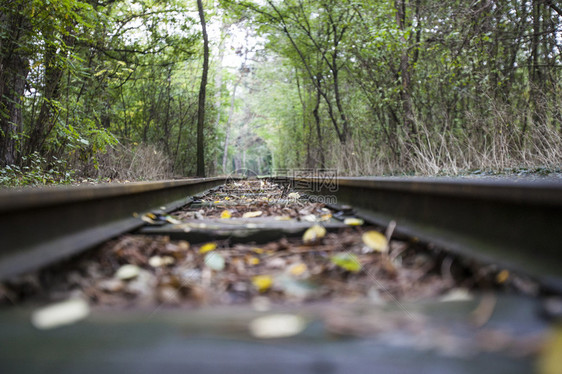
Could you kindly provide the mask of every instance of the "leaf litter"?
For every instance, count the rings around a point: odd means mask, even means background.
[[[311,224],[302,237],[288,237],[264,243],[231,243],[227,240],[198,243],[171,239],[165,236],[124,235],[101,246],[98,250],[83,255],[64,264],[0,284],[0,301],[9,304],[23,301],[49,303],[70,300],[77,295],[91,307],[106,308],[120,308],[165,306],[187,308],[209,305],[249,305],[265,310],[274,305],[322,302],[345,302],[368,301],[376,303],[446,299],[462,292],[467,298],[470,292],[465,290],[504,288],[529,293],[538,292],[534,282],[492,265],[485,265],[422,245],[417,240],[400,237],[391,238],[393,229],[372,226],[357,217],[327,207],[322,203],[308,201],[305,195],[291,192],[286,198],[282,188],[264,181],[243,181],[233,183],[207,194],[181,210],[165,216],[165,220],[173,223],[212,218],[253,220],[258,217],[272,217],[277,220],[297,220]],[[300,317],[285,317],[289,331],[274,331],[272,319],[256,322],[251,333],[257,337],[283,336],[299,332],[305,327]],[[327,328],[337,333],[362,335],[367,330],[365,321],[340,317],[326,320]],[[492,311],[492,302],[487,302],[475,314],[478,324],[484,324]],[[348,225],[334,232],[327,232],[322,222],[338,218]],[[146,222],[158,220],[158,215],[146,215]],[[373,331],[378,331],[379,325],[373,325]],[[84,309],[76,308],[85,315]]]
[[[338,216],[339,212],[327,208],[324,204],[307,201],[304,195],[292,191],[286,199],[282,189],[270,183],[261,181],[240,181],[223,187],[202,197],[193,204],[172,214],[173,221],[199,218],[248,219],[259,216],[311,220],[310,226],[301,237],[291,237],[265,243],[231,243],[227,240],[197,244],[162,236],[125,235],[105,244],[96,252],[85,255],[66,266],[63,272],[43,272],[41,284],[22,281],[27,286],[18,288],[18,282],[3,284],[4,293],[16,299],[39,293],[48,300],[56,300],[78,290],[92,305],[132,307],[140,300],[142,305],[173,300],[171,304],[186,306],[252,303],[254,297],[267,297],[271,303],[366,299],[411,301],[443,297],[457,289],[472,289],[476,287],[516,287],[516,278],[505,270],[482,266],[460,258],[454,260],[448,255],[423,246],[415,241],[402,238],[387,240],[383,228],[370,226],[357,217],[341,217],[349,225],[335,232],[327,232],[322,224],[324,217]],[[160,297],[163,289],[170,296],[172,289],[175,297]],[[148,214],[148,218],[155,221],[158,215]]]

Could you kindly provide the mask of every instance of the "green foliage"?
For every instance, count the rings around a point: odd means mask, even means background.
[[[558,99],[562,91],[561,42],[555,31],[561,28],[562,18],[547,2],[525,2],[506,0],[491,2],[379,0],[261,1],[221,0],[221,7],[207,10],[211,23],[220,21],[225,31],[232,24],[251,29],[264,40],[265,51],[252,51],[252,58],[235,72],[224,68],[222,81],[213,79],[222,66],[213,61],[208,96],[216,98],[206,106],[205,143],[208,169],[221,173],[224,144],[229,135],[227,172],[244,167],[266,171],[273,167],[339,167],[341,173],[443,173],[460,169],[509,168],[559,164],[562,118]],[[0,159],[4,184],[30,184],[69,180],[59,162],[82,170],[85,177],[94,172],[107,152],[144,146],[161,151],[176,175],[195,174],[195,126],[202,57],[200,25],[193,17],[196,3],[187,1],[121,0],[100,3],[78,0],[17,0],[0,4]],[[235,81],[240,83],[231,119],[229,111]]]
[[[172,163],[176,174],[189,174],[192,170],[192,137],[197,98],[196,85],[200,79],[200,37],[198,21],[191,18],[193,3],[182,0],[167,2],[147,0],[136,1],[120,0],[103,4],[77,0],[18,0],[7,6],[0,4],[0,65],[5,67],[3,77],[7,86],[0,87],[4,95],[0,104],[0,111],[5,121],[0,123],[0,143],[6,138],[9,146],[0,157],[0,165],[6,166],[4,174],[27,185],[21,173],[29,173],[30,183],[64,180],[44,169],[45,165],[64,160],[88,173],[95,172],[100,157],[110,148],[120,149],[117,144],[144,144],[157,146]],[[209,119],[207,132],[209,155],[217,158],[218,143]],[[29,167],[31,154],[38,161]],[[212,118],[214,107],[210,105],[208,118]]]
[[[68,169],[68,165],[67,161],[55,158],[50,163],[37,153],[22,157],[23,166],[15,165],[6,165],[0,169],[0,186],[8,187],[25,186],[33,186],[51,184],[69,184],[75,182],[74,175],[74,171]]]
[[[266,37],[267,57],[263,59],[265,65],[275,61],[276,66],[259,66],[254,71],[268,71],[267,77],[260,77],[255,89],[264,94],[253,100],[252,112],[259,114],[273,136],[268,140],[276,167],[339,167],[341,173],[365,174],[382,173],[448,173],[485,166],[500,170],[509,167],[545,165],[556,168],[560,165],[562,121],[558,98],[562,91],[561,44],[556,32],[562,23],[562,17],[547,3],[506,0],[488,3],[372,0],[366,1],[254,1],[222,0],[231,13]]]

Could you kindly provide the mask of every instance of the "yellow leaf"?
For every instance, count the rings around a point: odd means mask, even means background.
[[[375,231],[366,231],[362,236],[362,241],[367,247],[373,251],[382,252],[388,252],[388,242],[386,238],[382,233]]]
[[[225,200],[228,201],[230,200],[230,197],[225,197]]]
[[[243,214],[242,218],[253,218],[261,216],[264,213],[261,211],[254,211],[250,212],[247,212]]]
[[[538,373],[545,374],[560,374],[562,366],[562,326],[558,325],[551,334],[544,346],[538,360]]]
[[[149,213],[147,214],[146,214],[141,217],[142,221],[143,221],[149,224],[153,224],[157,223],[153,220],[157,218],[156,217],[154,214]]]
[[[247,258],[247,263],[250,265],[255,266],[253,265],[258,265],[260,262],[259,258],[251,256],[252,257]]]
[[[258,254],[263,254],[265,252],[264,249],[256,247],[252,248],[251,250],[254,252]]]
[[[307,271],[307,267],[306,264],[302,263],[298,263],[293,265],[289,268],[289,273],[294,276],[298,276],[297,277],[303,274]]]
[[[344,220],[344,224],[351,226],[359,226],[364,224],[364,220],[357,218],[347,218]]]
[[[222,201],[218,200],[213,202],[216,204],[222,203],[220,202]]]
[[[226,210],[222,211],[221,215],[221,219],[229,219],[231,218],[231,214],[229,210]]]
[[[267,275],[257,275],[259,276],[254,276],[252,279],[252,283],[256,289],[260,292],[264,292],[268,290],[273,284],[273,279],[271,276]]]
[[[209,243],[207,243],[201,246],[199,250],[199,253],[202,254],[215,250],[217,248],[217,244],[213,242]]]
[[[496,277],[496,281],[501,284],[502,283],[504,283],[509,277],[509,271],[508,271],[504,269],[498,273]]]
[[[326,234],[326,230],[323,226],[317,225],[315,225],[307,229],[303,235],[303,242],[306,244],[312,244],[317,242],[323,238]]]
[[[332,214],[328,213],[327,214],[323,214],[320,218],[320,221],[327,221],[331,219],[332,218]]]

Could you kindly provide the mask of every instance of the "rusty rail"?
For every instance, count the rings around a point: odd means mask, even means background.
[[[227,178],[205,178],[167,181],[69,187],[57,187],[0,192],[0,281],[21,273],[39,268],[83,251],[122,233],[132,230],[142,225],[141,214],[157,209],[171,212],[189,201],[190,196],[224,183]]]
[[[278,177],[273,179],[280,183],[291,184],[314,195],[331,196],[340,204],[352,205],[365,218],[375,223],[386,225],[392,220],[397,221],[397,231],[458,253],[519,270],[536,277],[545,285],[562,290],[562,182],[531,182],[503,180],[476,180],[436,178],[346,178],[328,179],[320,177],[314,178],[295,178]]]

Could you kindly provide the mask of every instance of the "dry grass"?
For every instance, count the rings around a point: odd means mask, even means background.
[[[117,180],[142,181],[169,179],[172,175],[172,163],[167,155],[153,145],[145,144],[140,144],[134,147],[118,145],[110,149],[104,154],[97,155],[97,164],[90,160],[75,166],[75,170],[81,170],[84,176],[93,178]]]
[[[554,125],[557,121],[522,111],[515,111],[507,106],[491,105],[493,116],[467,113],[464,129],[452,129],[442,133],[435,129],[418,122],[419,133],[416,142],[402,136],[398,138],[401,151],[400,159],[394,158],[387,144],[377,144],[367,147],[360,147],[353,141],[332,148],[327,157],[329,166],[337,168],[342,175],[355,175],[412,174],[425,176],[446,175],[454,175],[476,169],[500,172],[506,169],[527,168],[543,168],[555,170],[562,168],[562,131]],[[527,126],[515,125],[523,123],[525,115],[528,122]]]

